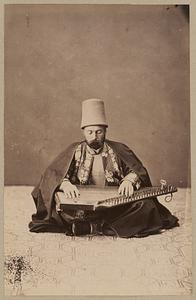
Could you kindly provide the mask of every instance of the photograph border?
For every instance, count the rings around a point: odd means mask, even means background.
[[[81,4],[119,4],[152,5],[158,5],[162,4],[166,5],[179,4],[190,5],[190,101],[191,139],[191,187],[192,209],[193,252],[193,259],[196,253],[195,244],[196,235],[195,231],[196,225],[196,206],[193,200],[196,198],[196,141],[195,137],[196,127],[196,71],[196,47],[196,1],[192,0],[188,1],[172,0],[168,1],[154,0],[149,1],[147,0],[137,0],[133,1],[131,0],[123,1],[117,0],[109,1],[102,0],[76,1],[66,0],[56,1],[52,0],[40,1],[28,0],[24,1],[16,0],[0,1],[0,21],[1,25],[0,32],[0,54],[0,76],[1,80],[0,89],[0,103],[1,107],[0,124],[1,147],[0,152],[0,176],[1,182],[0,197],[1,201],[0,210],[0,268],[0,292],[0,299],[13,299],[13,296],[5,296],[3,287],[4,285],[3,274],[4,258],[3,254],[4,244],[4,224],[3,220],[4,216],[3,211],[4,202],[3,200],[4,178],[4,5],[9,4],[54,4],[72,4],[76,5]],[[65,295],[59,296],[48,296],[47,294],[43,296],[25,296],[29,298],[38,300],[47,297],[47,299],[67,299],[65,300],[74,299],[94,299],[92,300],[101,299],[129,299],[146,300],[154,299],[159,300],[180,299],[187,300],[196,298],[195,287],[195,259],[193,262],[193,290],[191,295],[173,296],[169,295],[165,296],[159,295],[131,296],[75,296],[69,296]],[[18,296],[14,296],[18,299],[24,299],[24,296]]]

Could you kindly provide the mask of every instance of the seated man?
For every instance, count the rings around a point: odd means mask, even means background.
[[[115,235],[126,238],[147,236],[147,235],[161,232],[161,230],[171,228],[178,225],[178,219],[169,212],[155,197],[148,199],[109,208],[106,210],[86,214],[85,220],[77,222],[72,211],[60,212],[56,212],[55,197],[55,193],[59,190],[63,190],[67,198],[72,198],[76,202],[81,190],[76,186],[93,185],[100,187],[111,186],[119,186],[118,191],[120,195],[131,196],[135,190],[152,185],[147,171],[139,160],[135,155],[126,145],[106,139],[106,130],[108,126],[106,120],[103,101],[98,99],[90,99],[83,102],[82,111],[82,121],[81,126],[85,140],[71,145],[54,160],[44,173],[39,183],[34,189],[32,194],[37,210],[36,214],[32,215],[32,220],[29,225],[30,232],[63,232],[69,235],[99,234],[110,235]]]

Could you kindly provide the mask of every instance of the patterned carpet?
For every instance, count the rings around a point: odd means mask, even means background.
[[[90,239],[86,237],[71,238],[62,234],[48,233],[29,233],[27,225],[35,209],[30,194],[32,187],[5,187],[4,193],[5,219],[5,296],[12,295],[187,295],[191,293],[192,287],[192,260],[191,255],[192,249],[191,210],[190,189],[181,189],[174,195],[174,199],[168,203],[164,202],[164,197],[159,197],[160,202],[180,219],[180,227],[166,231],[161,234],[143,238],[121,239],[114,239],[110,237],[94,237]]]

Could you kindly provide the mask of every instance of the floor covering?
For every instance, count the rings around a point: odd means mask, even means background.
[[[4,219],[5,285],[5,295],[187,295],[191,293],[192,287],[192,241],[190,189],[179,189],[171,202],[164,202],[164,195],[157,199],[179,218],[180,227],[168,230],[160,234],[141,238],[127,239],[97,236],[92,238],[86,237],[69,237],[63,234],[49,233],[29,233],[28,228],[28,223],[35,208],[30,194],[33,188],[28,186],[9,186],[4,189]]]

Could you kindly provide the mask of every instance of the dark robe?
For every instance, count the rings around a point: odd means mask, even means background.
[[[32,192],[32,196],[34,200],[36,208],[36,213],[32,215],[32,220],[29,224],[30,232],[60,232],[69,233],[73,219],[72,211],[61,215],[56,212],[56,207],[54,197],[55,192],[58,190],[69,169],[77,147],[80,143],[73,143],[54,160],[44,172],[39,183]],[[89,215],[89,220],[97,222],[101,219],[105,221],[106,227],[104,234],[108,235],[111,228],[119,237],[131,237],[137,235],[144,236],[150,234],[156,233],[161,229],[171,228],[178,225],[178,219],[170,213],[168,209],[158,202],[157,198],[152,198],[152,199],[137,201],[137,203],[131,203],[118,207],[112,207],[103,212],[98,212],[93,215]],[[107,144],[111,147],[118,157],[133,171],[137,174],[141,182],[141,187],[147,187],[152,185],[147,171],[144,167],[141,162],[131,150],[124,144],[108,140],[106,140]]]

